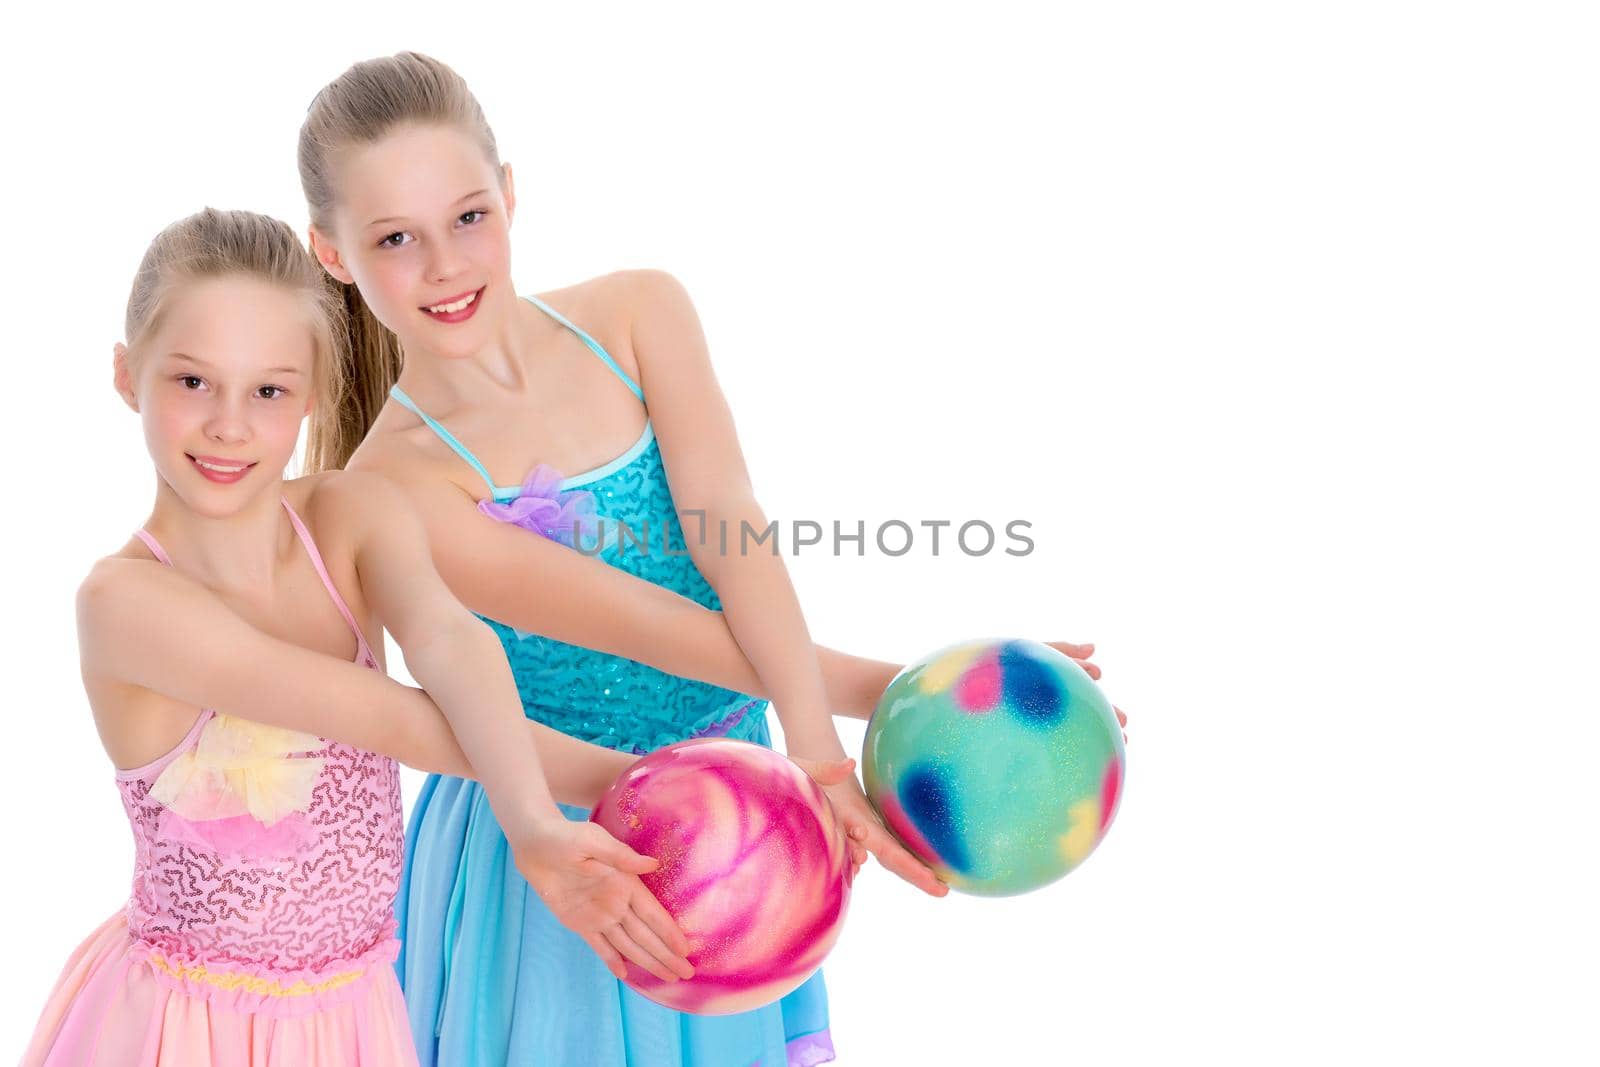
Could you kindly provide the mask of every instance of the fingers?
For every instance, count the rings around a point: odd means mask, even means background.
[[[868,834],[867,827],[860,825],[855,825],[850,828],[847,835],[849,851],[853,868],[852,874],[859,872],[860,868],[865,864],[868,852],[864,844]]]
[[[844,786],[836,788],[830,793],[830,800],[845,823],[850,836],[860,841],[865,847],[886,869],[935,897],[944,896],[949,890],[931,870],[900,845],[879,822],[858,783],[853,781]],[[857,838],[857,829],[864,829],[865,836]]]
[[[1049,642],[1048,646],[1066,655],[1077,663],[1093,679],[1098,680],[1102,675],[1101,669],[1089,660],[1094,650],[1094,644],[1076,644],[1068,642]]]
[[[593,858],[625,873],[636,875],[650,873],[660,865],[654,858],[641,855],[612,836],[596,824],[587,824],[592,829],[584,843]]]
[[[649,949],[635,941],[632,930],[625,920],[605,930],[605,935],[612,947],[622,953],[623,957],[633,965],[644,969],[665,982],[675,982],[680,977],[672,966],[668,966]],[[668,958],[677,958],[678,964],[690,974],[694,973],[689,961],[674,957],[662,947],[662,952]],[[638,929],[648,934],[643,923],[635,923]]]
[[[607,940],[597,932],[592,932],[583,935],[585,941],[600,958],[612,975],[619,980],[625,979],[626,971],[622,958]]]
[[[1128,719],[1127,715],[1119,708],[1113,706],[1120,725],[1125,727],[1127,725]]]
[[[691,978],[695,972],[692,964],[683,956],[671,950],[657,934],[635,913],[631,911],[623,917],[623,929],[637,944],[672,974],[674,979]]]
[[[1097,680],[1103,675],[1101,669],[1089,660],[1096,646],[1092,643],[1080,644],[1068,642],[1047,642],[1048,646],[1066,655],[1079,664],[1092,679]]]
[[[824,787],[834,785],[846,780],[853,774],[855,763],[854,759],[832,760],[812,760],[790,756],[791,760],[819,785]]]
[[[604,930],[604,937],[621,956],[664,982],[674,982],[678,980],[678,976],[638,943],[621,922]]]
[[[671,953],[680,958],[686,957],[689,947],[687,938],[672,916],[642,883],[637,883],[635,891],[630,895],[629,904],[631,911]]]
[[[948,887],[938,879],[934,872],[901,846],[885,831],[881,829],[869,834],[865,843],[867,848],[886,869],[931,896],[942,897],[948,893]]]

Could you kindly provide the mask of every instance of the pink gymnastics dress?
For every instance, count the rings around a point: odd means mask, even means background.
[[[398,950],[394,901],[402,865],[401,797],[394,760],[300,732],[248,722],[206,709],[174,750],[142,768],[117,772],[117,782],[135,839],[135,864],[130,901],[74,951],[51,994],[22,1063],[28,1065],[316,1067],[416,1064],[416,1057],[393,962]],[[357,663],[377,670],[377,662],[299,518],[285,500],[288,516],[335,604],[357,637]],[[164,564],[171,560],[143,529],[138,534]]]

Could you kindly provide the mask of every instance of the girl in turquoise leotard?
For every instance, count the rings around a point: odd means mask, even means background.
[[[506,844],[476,782],[430,775],[411,818],[401,906],[403,955],[399,967],[423,1063],[435,1048],[439,1063],[737,1063],[819,1063],[832,1057],[821,973],[771,1008],[718,1019],[687,1016],[653,1004],[620,984],[583,942],[559,926],[505,859]],[[640,754],[686,737],[716,735],[769,744],[765,702],[733,691],[673,676],[638,662],[523,632],[486,616],[507,651],[528,715],[575,736]],[[600,515],[611,522],[602,559],[716,609],[717,597],[688,554],[668,555],[662,535],[682,553],[684,541],[649,420],[633,444],[614,460],[561,480],[554,493],[592,492]],[[390,396],[415,414],[472,468],[493,501],[527,500],[520,486],[496,486],[481,462],[396,386]],[[596,342],[536,297],[531,303],[575,332],[637,398],[641,390]],[[616,544],[617,523],[635,531],[651,526],[650,550]],[[563,808],[572,819],[588,818],[583,808]]]
[[[492,133],[462,80],[439,62],[410,53],[356,65],[317,95],[300,134],[300,166],[317,254],[355,310],[353,377],[358,385],[338,411],[322,412],[309,446],[312,465],[366,467],[395,479],[424,512],[438,566],[455,593],[494,628],[513,667],[527,715],[584,739],[638,753],[694,735],[718,734],[768,744],[765,699],[775,699],[791,756],[842,759],[829,708],[865,715],[897,667],[814,648],[781,560],[775,554],[722,555],[711,538],[686,537],[678,516],[696,510],[710,529],[765,528],[692,306],[676,281],[656,272],[617,273],[537,298],[519,297],[510,280],[508,230],[517,205],[510,169],[499,162]],[[681,1015],[642,999],[616,981],[622,958],[645,959],[657,950],[649,931],[629,920],[588,945],[561,926],[506,862],[506,841],[474,784],[437,775],[428,780],[411,820],[400,906],[405,943],[399,967],[423,1063],[682,1064],[820,1063],[833,1058],[821,974],[775,1005],[739,1015],[708,1018]],[[853,834],[889,868],[935,896],[945,888],[885,833],[852,778],[827,790]],[[586,531],[609,529],[595,559]],[[640,543],[617,533],[650,530]]]

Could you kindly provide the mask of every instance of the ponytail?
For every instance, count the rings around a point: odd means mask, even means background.
[[[324,281],[333,299],[345,309],[343,320],[347,330],[347,343],[339,347],[342,364],[339,377],[342,386],[334,402],[315,406],[309,419],[304,464],[305,474],[343,468],[374,423],[401,371],[403,360],[399,339],[373,315],[355,285],[344,284],[324,273]]]

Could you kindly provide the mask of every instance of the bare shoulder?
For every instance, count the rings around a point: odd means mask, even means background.
[[[428,431],[419,419],[407,412],[403,413],[412,426],[402,426],[400,418],[388,418],[391,409],[387,406],[352,455],[342,473],[369,473],[398,480],[431,458],[423,446],[428,440]]]
[[[651,268],[631,268],[608,273],[565,288],[540,294],[540,299],[594,336],[636,381],[639,376],[639,365],[634,343],[637,326],[642,323],[693,316],[693,306],[686,289],[678,279],[667,271]]]
[[[301,493],[308,507],[344,509],[359,507],[363,500],[373,497],[383,497],[397,492],[393,478],[383,470],[368,465],[362,468],[328,471],[284,483],[287,491]]]
[[[293,505],[298,494],[301,504],[296,506],[314,527],[314,533],[320,540],[324,537],[338,541],[348,537],[358,540],[364,531],[393,518],[396,513],[409,509],[405,495],[388,474],[364,464],[364,469],[347,469],[324,472],[284,483]]]
[[[76,594],[76,613],[81,637],[88,637],[107,627],[115,627],[153,618],[163,618],[173,599],[187,587],[199,589],[197,584],[174,569],[151,558],[138,558],[130,548],[98,560],[79,585]]]
[[[108,600],[116,597],[130,581],[137,581],[137,561],[130,557],[118,554],[97,560],[77,588],[76,596],[77,614],[80,625],[95,618],[106,610]]]
[[[582,290],[597,307],[603,309],[608,318],[630,323],[641,315],[668,309],[678,309],[692,305],[686,289],[676,277],[667,271],[653,268],[632,268],[609,273],[582,283],[573,290]]]
[[[656,309],[692,306],[686,289],[678,279],[667,271],[651,268],[635,268],[611,272],[562,289],[540,294],[540,299],[576,322],[575,314],[581,316],[587,329],[588,323],[626,329],[640,313]]]

